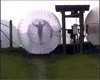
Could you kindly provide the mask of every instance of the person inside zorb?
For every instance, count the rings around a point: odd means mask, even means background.
[[[36,11],[31,11],[31,12],[26,15],[28,16],[26,16],[20,21],[18,29],[18,34],[20,42],[20,44],[23,46],[21,47],[28,51],[28,53],[35,54],[47,54],[54,50],[60,43],[61,41],[61,32],[60,34],[61,27],[60,23],[57,17],[52,13],[48,11],[44,10],[34,10]]]
[[[52,33],[52,29],[48,22],[44,20],[41,20],[41,19],[37,19],[33,21],[31,25],[30,24],[28,29],[28,35],[31,40],[34,43],[37,43],[41,45],[42,45],[49,42],[51,37],[51,38],[53,33]],[[32,34],[30,35],[30,34]],[[35,30],[35,31],[34,30]],[[34,32],[33,31],[34,31]]]

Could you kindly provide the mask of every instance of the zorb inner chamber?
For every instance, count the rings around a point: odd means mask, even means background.
[[[58,45],[61,41],[60,40],[61,36],[60,35],[60,31],[61,27],[59,21],[56,16],[52,13],[48,11],[44,10],[38,10],[34,11],[31,11],[31,12],[27,14],[27,16],[22,19],[19,24],[18,30],[18,34],[20,42],[23,48],[27,50],[29,53],[36,54],[47,54],[54,50]]]

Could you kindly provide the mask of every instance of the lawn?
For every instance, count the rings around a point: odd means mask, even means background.
[[[19,48],[15,49],[17,48],[13,49],[2,49],[1,52],[1,80],[7,79],[12,80],[16,79],[19,80],[99,80],[99,54],[94,53],[90,54],[77,54],[65,55],[61,54],[51,55],[44,55],[40,56],[27,54],[28,53],[24,50]]]

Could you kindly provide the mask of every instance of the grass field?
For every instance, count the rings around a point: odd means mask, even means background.
[[[26,51],[22,49],[18,48],[16,49],[2,49],[1,56],[1,80],[7,79],[12,80],[10,79],[15,80],[13,79],[18,80],[99,80],[99,54],[81,54],[65,55],[48,55],[44,56],[28,55]]]

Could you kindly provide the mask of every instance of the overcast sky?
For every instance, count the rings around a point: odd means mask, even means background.
[[[61,24],[61,14],[60,12],[56,12],[55,7],[55,5],[74,5],[72,4],[76,5],[74,4],[85,5],[90,5],[90,10],[98,5],[99,5],[99,0],[95,1],[91,1],[93,0],[89,1],[1,1],[1,21],[2,19],[7,20],[9,20],[7,21],[12,20],[14,25],[17,27],[18,27],[18,25],[22,17],[25,16],[26,13],[32,10],[37,9],[45,9],[52,12],[53,13],[57,16]],[[69,20],[71,19],[66,19],[66,25],[68,29],[70,26],[71,25],[74,23],[76,23],[76,19],[75,19],[71,21]],[[89,11],[86,11],[84,15],[86,18],[86,14],[87,15]]]

